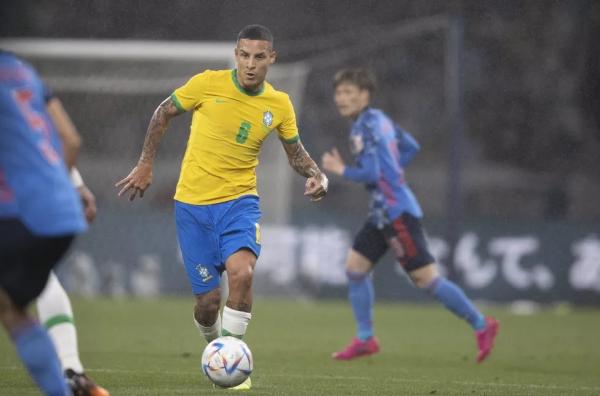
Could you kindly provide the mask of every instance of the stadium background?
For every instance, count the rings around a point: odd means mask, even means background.
[[[108,56],[102,49],[92,56],[73,55],[58,57],[23,54],[39,68],[70,112],[84,140],[79,167],[98,200],[99,217],[89,232],[81,238],[60,271],[72,293],[151,296],[161,293],[188,294],[176,243],[171,200],[187,136],[187,117],[174,123],[160,146],[154,184],[142,202],[131,203],[117,199],[113,184],[128,172],[137,159],[148,120],[156,105],[191,75],[207,67],[224,67],[223,60],[211,61],[211,48],[201,50],[197,59],[175,59],[160,55],[179,44],[219,43],[233,50],[235,34],[248,22],[269,25],[275,35],[280,67],[274,71],[273,83],[292,92],[304,145],[317,160],[325,150],[337,145],[348,159],[345,136],[348,125],[337,116],[331,98],[331,77],[340,66],[367,65],[376,71],[380,86],[375,103],[416,136],[423,150],[408,170],[408,178],[424,208],[434,250],[449,275],[479,300],[600,303],[600,78],[600,4],[591,0],[491,2],[471,1],[302,1],[133,1],[117,5],[100,1],[64,1],[2,2],[0,33],[4,39],[23,38],[112,40],[116,47],[141,39],[157,53],[133,59]],[[334,178],[328,198],[315,206],[302,197],[302,179],[282,169],[282,150],[273,143],[263,154],[264,253],[257,268],[257,294],[311,297],[341,297],[345,294],[343,264],[345,252],[366,211],[366,194],[361,188]],[[422,295],[410,287],[388,256],[375,272],[378,299],[422,299]],[[66,42],[40,42],[50,50]],[[76,52],[93,44],[77,41]]]

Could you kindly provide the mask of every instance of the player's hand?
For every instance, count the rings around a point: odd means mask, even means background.
[[[324,173],[320,173],[316,175],[307,179],[305,186],[305,190],[304,195],[310,197],[311,201],[318,201],[322,199],[326,195],[328,188],[328,179]]]
[[[330,152],[325,152],[322,157],[322,168],[325,170],[337,175],[343,175],[345,168],[345,164],[342,158],[335,146]]]
[[[122,187],[118,194],[119,197],[131,190],[129,200],[133,201],[138,193],[141,199],[142,198],[146,189],[151,185],[153,178],[152,165],[144,162],[139,162],[137,166],[133,168],[128,176],[115,184],[115,187]]]
[[[82,203],[83,203],[84,211],[85,216],[88,223],[92,223],[95,218],[97,213],[97,209],[95,197],[93,193],[87,188],[88,187],[84,185],[78,188],[78,189]]]

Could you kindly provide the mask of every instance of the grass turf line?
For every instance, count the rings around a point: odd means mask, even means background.
[[[545,311],[529,316],[515,316],[500,308],[490,311],[502,322],[496,350],[483,365],[475,365],[475,342],[471,329],[437,305],[377,304],[375,312],[375,328],[382,345],[381,354],[349,362],[335,362],[330,357],[330,353],[346,344],[355,333],[350,308],[345,302],[302,303],[294,301],[259,299],[254,304],[252,321],[245,339],[255,355],[252,395],[430,395],[600,395],[600,347],[597,342],[597,331],[600,327],[600,310],[584,309],[559,314],[553,311]],[[199,369],[200,355],[205,344],[191,321],[192,298],[163,298],[154,300],[74,299],[75,318],[79,334],[81,355],[88,372],[114,395],[162,395],[221,394],[226,391],[212,388]],[[0,338],[0,395],[39,395],[22,368],[7,337],[4,333]]]

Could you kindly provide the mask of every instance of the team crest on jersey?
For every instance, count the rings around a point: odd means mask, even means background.
[[[214,277],[209,273],[208,269],[201,264],[196,265],[196,269],[202,279],[202,281],[206,283],[208,281]]]
[[[270,127],[272,125],[273,119],[273,114],[269,111],[267,111],[263,113],[263,123],[266,127]]]

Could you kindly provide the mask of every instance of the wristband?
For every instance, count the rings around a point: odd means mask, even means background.
[[[82,178],[77,168],[73,167],[72,168],[70,174],[71,181],[75,188],[79,188],[84,186],[84,183]]]

